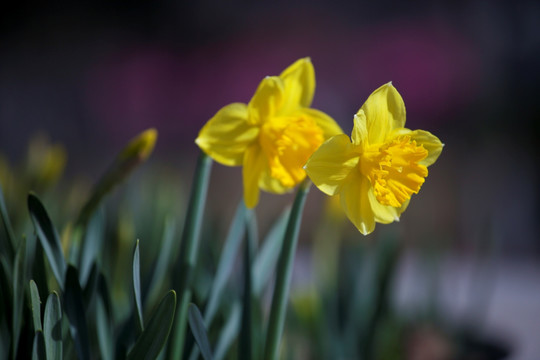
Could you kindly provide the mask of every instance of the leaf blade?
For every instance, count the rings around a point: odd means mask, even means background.
[[[8,255],[8,259],[13,259],[15,255],[15,243],[16,239],[14,233],[9,217],[5,203],[3,192],[1,184],[0,185],[0,217],[3,223],[6,234],[6,243],[1,242],[0,245]]]
[[[167,340],[173,323],[176,304],[176,293],[171,289],[163,298],[148,323],[146,327],[137,340],[134,346],[127,356],[127,360],[151,359],[155,359],[160,353]]]
[[[44,321],[43,325],[44,331],[44,336],[47,358],[49,360],[60,360],[63,358],[62,349],[62,311],[59,298],[57,293],[53,292],[48,296],[44,312]]]
[[[46,255],[54,275],[61,289],[63,290],[65,275],[67,266],[65,260],[62,250],[58,233],[54,227],[43,205],[37,196],[31,193],[29,193],[27,201],[31,219],[43,249]]]
[[[220,296],[234,267],[237,253],[245,228],[245,220],[246,208],[242,199],[238,206],[234,216],[226,239],[224,244],[218,266],[216,270],[215,277],[204,313],[205,324],[208,328],[211,324],[219,303]]]
[[[135,302],[137,322],[140,332],[144,331],[144,326],[142,308],[141,294],[140,275],[140,260],[139,243],[137,239],[133,254],[132,274],[133,276],[133,290]]]
[[[32,356],[32,360],[46,360],[46,354],[44,338],[42,331],[36,331],[34,338],[33,345]]]
[[[74,340],[77,354],[80,360],[87,360],[91,358],[87,324],[82,290],[79,281],[79,276],[77,270],[71,265],[69,265],[66,274],[66,278],[64,298],[65,311],[68,317],[70,325],[70,331]]]
[[[13,297],[12,332],[13,336],[12,351],[12,358],[16,358],[20,333],[22,325],[22,315],[24,300],[24,284],[26,284],[26,240],[23,238],[16,255],[14,264],[13,279]]]
[[[188,319],[191,330],[196,341],[198,345],[202,355],[205,360],[212,360],[213,358],[207,334],[202,316],[198,308],[195,304],[191,303],[188,308]]]
[[[30,280],[30,290],[32,310],[33,318],[34,332],[43,331],[41,320],[41,302],[38,289],[36,284],[34,280]]]

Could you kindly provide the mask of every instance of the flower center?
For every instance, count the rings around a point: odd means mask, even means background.
[[[259,137],[259,141],[268,161],[272,177],[278,179],[284,187],[293,187],[304,179],[306,175],[303,166],[316,149],[323,143],[324,137],[322,129],[316,124],[314,120],[307,116],[300,116],[298,117],[277,117],[269,119],[262,127]]]
[[[370,181],[377,199],[382,205],[400,207],[405,201],[409,199],[413,193],[418,193],[428,174],[427,166],[418,163],[426,158],[428,154],[427,150],[421,145],[417,145],[415,140],[411,141],[410,136],[402,136],[383,144],[372,145],[365,149],[360,162],[360,170]]]

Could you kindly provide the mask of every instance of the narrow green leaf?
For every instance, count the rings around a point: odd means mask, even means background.
[[[284,325],[292,271],[297,244],[300,225],[304,206],[307,195],[311,183],[306,179],[299,187],[293,205],[285,234],[277,268],[276,280],[269,319],[268,331],[266,336],[264,360],[274,360],[278,359],[280,341]]]
[[[243,200],[241,200],[237,207],[235,214],[232,221],[225,241],[223,247],[209,296],[204,312],[204,320],[206,328],[210,328],[220,302],[223,291],[235,265],[239,246],[245,232],[245,228],[246,208]],[[198,357],[199,351],[197,347],[193,347],[189,359],[194,360]]]
[[[114,357],[114,343],[113,341],[114,337],[112,332],[113,328],[112,323],[107,312],[105,302],[101,295],[97,297],[96,306],[96,317],[97,335],[101,358],[105,360],[112,360]]]
[[[101,251],[104,238],[105,215],[103,210],[99,211],[96,211],[89,222],[83,237],[83,242],[81,248],[79,263],[80,278],[80,282],[83,287],[85,287],[91,272],[93,264],[96,262],[97,256]]]
[[[264,287],[268,282],[274,271],[282,245],[287,226],[287,224],[290,214],[290,209],[286,209],[280,216],[274,224],[266,236],[262,245],[253,262],[253,293],[257,296],[261,294],[264,289]]]
[[[286,209],[275,222],[265,238],[263,245],[255,257],[252,264],[253,288],[251,293],[255,296],[260,296],[274,271],[278,258],[290,213],[290,209]],[[242,306],[238,300],[233,305],[225,324],[219,336],[214,355],[215,360],[222,360],[225,356],[228,350],[240,332]],[[189,360],[196,360],[193,351]]]
[[[111,302],[107,283],[104,275],[101,272],[98,276],[97,287],[96,317],[96,321],[98,336],[98,341],[101,357],[106,360],[115,358],[115,344],[113,320],[113,315],[111,307]],[[125,359],[125,353],[123,357]]]
[[[218,341],[215,349],[215,353],[214,360],[223,360],[228,350],[233,343],[237,336],[239,332],[241,321],[242,306],[238,302],[233,304],[230,314],[221,331],[218,337]]]
[[[140,279],[140,261],[139,244],[139,240],[137,240],[134,250],[133,259],[132,271],[133,279],[133,289],[135,301],[137,324],[141,333],[144,329],[143,317],[142,308],[141,294]]]
[[[204,313],[205,326],[210,327],[218,306],[223,291],[236,262],[236,257],[240,243],[244,233],[245,227],[246,208],[242,199],[237,208],[222,250],[214,281],[213,282],[208,300]]]
[[[153,314],[144,330],[137,340],[134,346],[128,355],[127,360],[143,359],[153,359],[157,358],[166,342],[168,338],[174,318],[176,303],[176,294],[172,289],[164,297]]]
[[[385,317],[389,307],[390,296],[389,292],[392,278],[399,254],[400,250],[400,244],[397,239],[393,234],[389,233],[381,238],[378,244],[376,258],[375,282],[373,291],[372,308],[369,313],[363,339],[362,347],[363,351],[363,358],[369,359],[373,357],[375,350],[375,336],[381,324],[381,320]]]
[[[253,355],[252,346],[252,333],[253,329],[252,322],[252,281],[251,250],[251,244],[253,240],[250,236],[253,236],[252,231],[247,231],[248,236],[246,238],[244,252],[244,285],[243,300],[242,321],[242,325],[240,334],[239,345],[241,351],[238,352],[239,360],[251,360]],[[247,223],[246,226],[250,226]]]
[[[169,269],[170,263],[171,265],[172,256],[171,256],[175,238],[176,222],[172,216],[168,216],[165,220],[164,230],[161,243],[160,252],[150,279],[148,283],[148,290],[144,293],[147,294],[145,303],[149,306],[149,304],[153,304],[157,301],[163,286],[163,281]]]
[[[9,354],[11,343],[11,315],[13,311],[12,308],[12,279],[6,270],[11,270],[8,266],[4,254],[0,253],[0,354]]]
[[[47,356],[47,360],[60,360],[63,358],[62,349],[62,311],[59,298],[57,293],[55,291],[49,295],[45,306],[44,315],[44,324],[43,322],[45,344]]]
[[[24,301],[24,289],[26,282],[26,239],[23,238],[15,257],[13,277],[13,303],[12,326],[13,341],[12,346],[12,358],[15,359],[17,352],[20,333],[22,325],[22,313]]]
[[[186,220],[182,236],[180,254],[181,259],[177,262],[176,271],[178,280],[174,282],[174,288],[178,290],[178,300],[175,318],[171,345],[168,349],[168,358],[177,359],[183,354],[184,345],[187,321],[187,311],[191,298],[191,280],[196,258],[204,209],[205,206],[210,173],[212,162],[211,158],[201,151],[198,160],[194,177],[193,186],[186,215]]]
[[[83,301],[83,296],[79,281],[79,276],[77,270],[71,265],[69,265],[66,274],[66,278],[64,300],[65,311],[68,317],[70,326],[70,331],[75,344],[77,355],[81,360],[91,359],[87,323]]]
[[[189,323],[191,330],[198,345],[202,355],[205,360],[212,360],[213,358],[208,338],[202,317],[202,316],[198,308],[195,304],[191,303],[188,309],[188,315]]]
[[[44,207],[39,199],[33,194],[29,194],[28,199],[28,206],[33,225],[47,257],[51,268],[56,279],[62,291],[66,272],[66,263],[62,251],[59,236],[50,219]]]
[[[91,267],[91,269],[88,277],[87,282],[83,290],[83,303],[86,309],[89,307],[96,292],[96,288],[98,284],[99,270],[96,262],[94,262]]]
[[[104,303],[105,309],[110,319],[112,319],[113,314],[111,300],[109,291],[106,279],[102,272],[100,273],[98,277],[98,283],[97,287],[99,296],[101,297]]]
[[[31,266],[31,275],[28,277],[31,278],[35,281],[39,294],[46,296],[50,293],[48,285],[48,273],[45,266],[45,262],[43,249],[41,243],[38,241],[36,241],[35,246],[35,255],[34,260]]]
[[[1,184],[0,185],[0,217],[4,226],[6,234],[6,238],[0,237],[0,249],[2,253],[7,254],[7,258],[10,262],[15,256],[15,248],[16,240],[11,223],[8,215],[7,208],[5,204],[3,192]],[[4,239],[7,241],[2,241]]]
[[[33,279],[30,282],[30,290],[32,310],[34,327],[35,332],[43,331],[42,327],[41,318],[41,302],[38,289],[36,284]]]
[[[32,360],[47,360],[46,353],[44,336],[42,331],[36,331],[35,334],[33,343]]]

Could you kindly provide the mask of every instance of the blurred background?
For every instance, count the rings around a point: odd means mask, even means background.
[[[99,1],[75,2],[62,0],[53,2],[9,2],[0,13],[0,169],[7,200],[24,205],[24,194],[17,199],[18,173],[30,169],[51,144],[61,144],[67,154],[66,170],[55,190],[60,201],[49,203],[66,222],[70,215],[60,210],[64,204],[77,204],[128,140],[146,128],[155,127],[160,134],[153,158],[128,183],[123,196],[137,194],[151,201],[161,188],[160,213],[183,214],[198,150],[193,141],[202,125],[223,106],[232,102],[248,102],[262,77],[277,74],[298,58],[310,56],[316,69],[317,87],[313,106],[328,113],[350,134],[353,115],[373,90],[390,80],[403,96],[407,109],[407,127],[434,132],[446,145],[422,189],[398,224],[387,226],[405,244],[393,284],[393,303],[403,314],[422,307],[434,272],[423,265],[424,254],[437,254],[437,307],[442,316],[460,324],[471,322],[482,337],[510,351],[510,359],[537,359],[540,310],[539,164],[540,108],[540,2],[536,1],[344,1],[265,1],[254,4],[244,1],[221,2],[217,1]],[[207,214],[215,227],[226,229],[242,193],[240,169],[213,166]],[[314,188],[308,201],[295,276],[298,288],[310,283],[323,264],[316,261],[313,230],[325,212],[335,213],[326,198]],[[256,213],[263,233],[292,196],[263,196]],[[347,222],[338,222],[345,243],[375,245],[382,225],[374,234],[364,238]],[[20,193],[25,194],[32,186],[30,181]]]

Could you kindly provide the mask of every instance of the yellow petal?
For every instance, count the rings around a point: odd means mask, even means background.
[[[265,122],[269,118],[275,115],[277,111],[281,108],[284,100],[284,89],[282,80],[276,76],[267,76],[262,80],[248,105],[249,113],[249,119],[250,123],[259,125]]]
[[[314,120],[318,127],[320,127],[323,132],[325,140],[331,137],[339,134],[343,134],[343,132],[339,125],[335,121],[335,120],[325,113],[319,110],[310,108],[303,108],[297,111],[298,116],[306,116]]]
[[[407,209],[410,203],[410,198],[403,203],[401,207],[397,208],[396,208],[398,215],[398,217]]]
[[[391,223],[394,221],[399,221],[399,217],[400,213],[396,207],[382,205],[377,199],[373,191],[373,188],[371,187],[368,193],[369,201],[376,221],[380,223],[387,224]],[[409,199],[406,203],[408,204]]]
[[[329,139],[318,148],[309,159],[304,167],[306,172],[314,184],[323,192],[329,195],[334,195],[340,192],[343,185],[348,176],[357,166],[359,159],[359,154],[354,151],[354,147],[351,143],[347,135],[341,134]]]
[[[347,181],[343,186],[340,195],[342,206],[347,216],[351,221],[363,235],[367,235],[373,231],[375,227],[375,216],[372,209],[368,195],[371,186],[369,180],[358,172],[351,172],[351,174]]]
[[[312,101],[315,89],[315,75],[313,66],[309,58],[304,58],[298,60],[283,71],[280,75],[280,77],[283,81],[285,93],[284,110],[286,112],[299,107],[309,107]]]
[[[353,130],[351,136],[352,143],[355,145],[367,145],[367,140],[368,136],[366,118],[364,111],[361,108],[354,116]]]
[[[259,131],[258,127],[248,124],[248,110],[246,104],[234,103],[224,107],[212,118],[204,125],[195,141],[200,148],[214,160],[225,165],[232,166],[237,166],[242,165],[244,154],[247,148],[257,137]]]
[[[422,130],[416,130],[412,131],[408,129],[402,128],[404,129],[397,129],[393,132],[392,137],[396,136],[407,135],[419,145],[422,145],[428,152],[428,156],[420,162],[418,163],[425,166],[430,166],[437,160],[441,153],[444,145],[441,142],[436,136],[426,131]]]
[[[259,187],[264,191],[276,194],[283,194],[291,191],[291,187],[284,186],[279,179],[272,177],[271,169],[266,162],[265,166],[259,179]]]
[[[243,174],[244,196],[244,200],[246,207],[253,208],[257,205],[259,198],[259,180],[263,171],[266,160],[261,148],[257,145],[251,145],[245,153],[243,164]]]
[[[403,99],[390,82],[382,86],[373,92],[361,108],[364,112],[366,117],[369,144],[382,143],[393,129],[403,128],[405,124],[405,118],[406,114]]]

